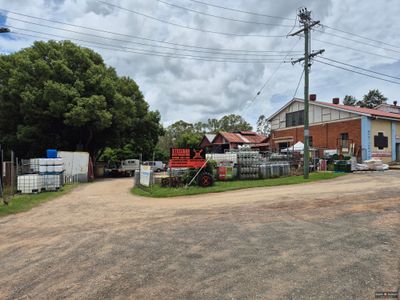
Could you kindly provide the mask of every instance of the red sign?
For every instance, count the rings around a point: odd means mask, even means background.
[[[169,164],[170,168],[200,168],[206,163],[205,157],[205,153],[203,149],[178,148],[171,148],[170,155],[170,160]]]

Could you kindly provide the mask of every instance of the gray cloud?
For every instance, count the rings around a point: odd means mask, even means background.
[[[256,63],[246,64],[210,62],[149,56],[119,51],[111,51],[92,47],[103,55],[106,63],[116,68],[118,74],[129,76],[136,80],[152,109],[160,110],[165,125],[180,119],[194,122],[233,113],[239,113],[254,124],[260,114],[269,115],[292,97],[301,73],[301,65],[283,64],[258,98],[252,101],[255,94],[276,69],[278,65]],[[32,15],[116,32],[159,40],[202,47],[259,50],[289,50],[299,38],[272,38],[225,36],[188,30],[168,25],[90,0],[50,0],[14,1],[0,0],[0,7]],[[396,0],[376,1],[342,1],[295,0],[279,1],[242,0],[231,3],[221,0],[212,3],[268,14],[294,18],[298,7],[306,6],[313,11],[313,17],[325,24],[400,46],[398,31],[400,8]],[[226,21],[189,12],[167,6],[155,0],[106,0],[116,4],[173,22],[210,30],[246,34],[273,35],[285,35],[291,28],[264,26]],[[319,99],[329,100],[333,97],[351,94],[359,98],[370,89],[378,88],[390,99],[398,99],[398,86],[316,63],[312,66],[311,81],[311,92],[317,93]],[[311,48],[327,50],[324,56],[382,72],[399,76],[399,60],[373,56],[314,41]],[[131,43],[144,41],[128,37],[112,36],[123,41],[113,41],[74,34],[8,20],[9,24],[19,27],[107,44],[132,48],[138,48],[174,54],[174,49],[151,48]],[[265,18],[227,11],[200,5],[184,0],[166,0],[172,3],[209,13],[251,21],[293,25],[292,21]],[[379,49],[330,36],[315,31],[312,36],[318,39],[400,59],[400,53]],[[17,36],[12,40],[0,37],[1,52],[12,52],[32,44],[34,39]],[[209,53],[184,52],[190,55],[209,57],[217,57]],[[84,31],[108,38],[112,35],[100,32]],[[302,50],[304,40],[300,40],[295,49]],[[53,26],[83,31],[66,26],[53,24]],[[301,97],[303,93],[301,84],[297,95]],[[356,37],[347,37],[360,40]]]

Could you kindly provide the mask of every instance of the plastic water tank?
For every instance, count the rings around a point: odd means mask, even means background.
[[[47,148],[46,153],[47,158],[57,158],[57,150],[55,149],[48,149]]]

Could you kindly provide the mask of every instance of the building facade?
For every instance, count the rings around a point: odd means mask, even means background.
[[[241,146],[247,145],[247,146],[259,149],[260,150],[269,149],[268,137],[255,133],[257,132],[248,131],[241,131],[237,132],[220,132],[215,135],[211,143],[206,142],[209,140],[205,134],[200,145],[201,147],[205,147],[212,153],[223,153],[230,150],[237,149]]]
[[[310,135],[310,146],[319,150],[321,155],[324,150],[335,151],[340,154],[346,154],[353,155],[363,160],[374,158],[379,158],[386,162],[400,160],[400,114],[398,114],[377,109],[371,109],[342,105],[336,99],[334,103],[329,103],[318,101],[310,101],[309,113]],[[271,125],[271,148],[277,151],[284,148],[289,147],[299,141],[304,142],[304,116],[304,100],[296,98],[294,98],[269,118]]]

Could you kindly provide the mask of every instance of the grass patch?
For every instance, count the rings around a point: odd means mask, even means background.
[[[248,180],[232,181],[223,182],[221,181],[216,182],[212,187],[205,188],[194,186],[187,188],[163,188],[159,186],[154,186],[150,188],[143,189],[139,188],[134,188],[131,190],[132,194],[140,196],[159,198],[201,194],[208,193],[213,193],[258,187],[270,187],[275,186],[297,184],[330,179],[345,175],[344,173],[321,172],[319,173],[311,173],[309,179],[305,180],[302,176],[294,176],[271,179]]]
[[[7,215],[26,211],[40,204],[54,199],[64,195],[69,192],[79,184],[68,184],[61,187],[59,191],[55,192],[46,192],[35,194],[31,194],[15,195],[8,205],[3,204],[2,199],[0,202],[0,217]]]

